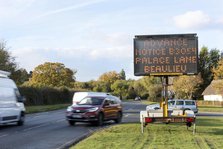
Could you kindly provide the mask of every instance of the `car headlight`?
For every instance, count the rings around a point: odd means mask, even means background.
[[[88,112],[94,112],[98,110],[100,108],[97,107],[92,108],[88,109]]]
[[[67,108],[67,112],[71,112],[73,110],[72,106],[70,106]]]

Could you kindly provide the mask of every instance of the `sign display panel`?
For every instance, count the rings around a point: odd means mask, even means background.
[[[196,34],[171,34],[169,35],[149,35],[135,36],[134,41],[134,75],[137,76],[156,75],[161,76],[166,75],[170,76],[181,75],[197,74],[198,64],[198,38]]]

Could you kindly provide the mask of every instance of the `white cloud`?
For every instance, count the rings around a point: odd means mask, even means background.
[[[36,0],[1,0],[0,3],[0,18],[3,18],[8,19],[8,18],[17,16],[33,3]]]
[[[119,59],[123,58],[123,59],[131,57],[132,53],[132,47],[128,46],[119,46],[121,47],[116,47],[108,48],[98,49],[98,48],[91,51],[90,52],[90,58],[94,59],[101,58],[106,58],[108,59],[121,58]]]
[[[217,24],[223,25],[223,18],[218,19],[217,22],[216,20]]]
[[[90,1],[89,1],[82,3],[71,6],[66,7],[54,10],[52,10],[38,16],[37,18],[45,17],[48,16],[53,15],[64,12],[77,9],[81,8],[94,4],[99,3],[104,1],[106,0],[92,0]]]
[[[190,11],[180,15],[174,17],[173,19],[176,26],[180,28],[189,29],[197,29],[207,26],[211,22],[211,18],[206,14],[203,12],[199,10],[197,11]]]
[[[40,50],[36,49],[24,48],[20,48],[22,49],[17,49],[12,51],[12,55],[16,57],[16,62],[19,62],[19,67],[21,67],[27,69],[27,71],[31,71],[32,70],[37,66],[49,60],[48,59],[45,55],[44,57],[44,52]]]

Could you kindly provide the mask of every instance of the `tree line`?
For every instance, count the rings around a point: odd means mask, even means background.
[[[75,91],[88,91],[107,92],[112,93],[118,96],[123,99],[133,99],[137,96],[139,96],[143,99],[148,99],[152,101],[159,101],[162,95],[162,78],[150,76],[145,76],[141,77],[137,80],[130,79],[126,79],[126,77],[124,69],[120,70],[120,72],[112,71],[106,72],[100,75],[97,80],[93,80],[86,82],[80,82],[76,80],[75,76],[77,72],[75,69],[67,68],[64,64],[56,62],[54,63],[50,62],[46,62],[37,66],[34,70],[28,73],[24,68],[19,68],[16,62],[14,57],[12,57],[8,50],[4,41],[0,42],[0,70],[3,70],[11,72],[11,77],[20,87],[45,88],[58,88],[70,90]],[[194,98],[199,99],[204,89],[210,84],[213,79],[223,79],[223,59],[221,59],[220,50],[214,49],[209,50],[208,47],[203,46],[200,50],[199,55],[199,65],[198,69],[199,74],[191,76],[185,76],[171,77],[169,81],[173,84],[169,87],[169,96],[176,98]]]

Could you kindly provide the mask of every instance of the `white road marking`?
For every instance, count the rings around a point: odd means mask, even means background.
[[[45,126],[50,125],[53,123],[59,123],[65,121],[65,119],[61,119],[51,122],[40,125],[28,128],[23,130],[24,131],[28,131],[38,128]]]
[[[128,117],[129,115],[130,114],[125,114],[124,117]]]
[[[0,138],[8,136],[10,134],[2,134],[4,135],[0,135]]]
[[[28,128],[23,130],[24,131],[28,131],[38,128],[48,125],[50,124],[43,124],[41,125],[40,125]]]

